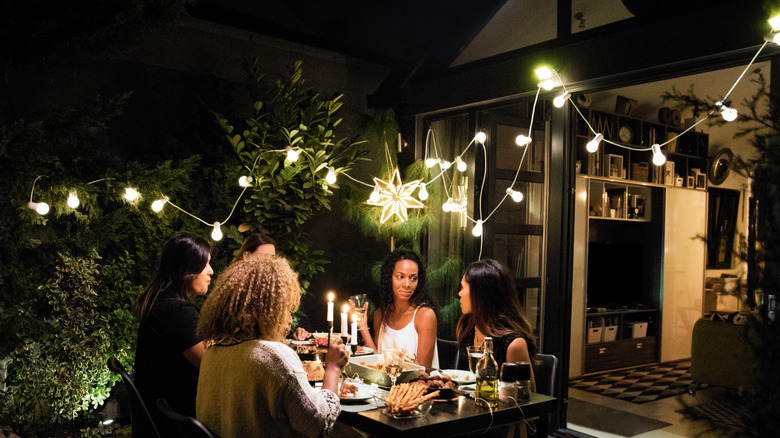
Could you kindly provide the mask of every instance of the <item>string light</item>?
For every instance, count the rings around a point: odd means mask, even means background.
[[[166,196],[161,197],[163,198],[154,201],[151,205],[151,209],[155,212],[160,212],[162,211],[164,206],[169,200],[170,199]]]
[[[50,209],[49,205],[47,203],[43,202],[37,202],[30,201],[27,205],[28,208],[33,210],[40,214],[40,215],[44,215],[48,213]]]
[[[454,202],[452,198],[453,197],[448,197],[448,199],[442,206],[443,211],[445,212],[449,212],[453,211]]]
[[[137,201],[140,195],[138,191],[131,187],[127,187],[126,189],[125,187],[125,192],[124,196],[127,201],[132,202]]]
[[[524,197],[522,193],[522,192],[514,190],[510,187],[506,189],[506,193],[511,197],[513,201],[518,203],[522,201]]]
[[[463,172],[467,170],[467,165],[462,159],[459,155],[455,159],[456,166],[458,171]]]
[[[438,162],[438,160],[434,158],[428,158],[425,160],[425,164],[427,168],[431,168],[435,166]]]
[[[478,237],[482,235],[483,231],[483,222],[480,218],[480,220],[477,220],[475,225],[472,230],[472,234],[476,237]]]
[[[482,144],[486,141],[486,137],[487,137],[486,133],[482,131],[481,131],[476,134],[475,139],[478,142]]]
[[[565,102],[569,99],[570,95],[569,91],[564,91],[562,94],[554,98],[553,103],[554,107],[560,108],[564,106]]]
[[[780,15],[776,15],[776,16],[770,18],[768,21],[773,31],[780,31]]]
[[[738,115],[737,110],[729,107],[725,105],[722,101],[719,101],[714,104],[721,111],[721,115],[723,119],[730,122],[736,120]]]
[[[211,234],[211,238],[215,241],[219,241],[223,238],[223,234],[221,230],[221,226],[220,222],[216,221],[215,221],[213,225],[213,229]]]
[[[423,201],[428,199],[429,195],[429,194],[426,189],[426,184],[421,182],[418,194],[418,198]]]
[[[80,203],[80,201],[77,195],[76,191],[70,191],[66,203],[70,208],[74,209],[78,207]]]
[[[522,147],[528,145],[532,141],[531,137],[529,137],[521,134],[516,137],[515,141],[518,146]]]
[[[293,149],[292,147],[288,146],[286,148],[287,160],[290,162],[295,162],[298,160],[299,156],[298,152]]]
[[[658,144],[652,144],[651,148],[653,155],[653,160],[652,158],[653,163],[657,166],[661,166],[662,165],[666,162],[666,158],[663,154],[660,149],[660,145]]]
[[[440,168],[444,171],[445,171],[451,167],[452,163],[448,161],[445,160],[441,160],[439,164],[440,164]]]
[[[589,153],[593,153],[597,151],[600,144],[603,139],[603,135],[601,133],[597,133],[595,137],[586,144],[586,149]]]
[[[326,183],[332,185],[336,183],[336,176],[335,171],[333,167],[329,167],[329,170],[327,174],[325,179]]]
[[[379,185],[375,185],[373,190],[369,198],[370,203],[376,203],[379,201],[380,195],[380,190]]]
[[[251,176],[241,176],[238,181],[240,187],[249,187],[253,181],[253,177]]]

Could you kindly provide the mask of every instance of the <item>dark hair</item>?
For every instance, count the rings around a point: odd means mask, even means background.
[[[471,314],[462,315],[458,322],[456,331],[459,344],[463,343],[466,337],[476,325],[482,333],[488,336],[498,337],[513,333],[521,335],[527,343],[529,355],[532,359],[537,351],[536,338],[528,321],[524,314],[513,279],[506,268],[497,261],[488,259],[472,263],[466,268],[464,279],[469,286],[471,305]]]
[[[158,268],[155,276],[139,298],[140,305],[138,311],[139,319],[143,319],[145,315],[153,306],[159,296],[165,294],[187,300],[187,288],[194,279],[201,273],[208,263],[210,252],[210,244],[204,238],[188,232],[177,232],[167,240],[163,248]]]
[[[399,248],[391,253],[384,259],[381,267],[380,276],[379,307],[382,311],[383,321],[387,322],[387,316],[393,308],[394,302],[392,275],[394,271],[396,263],[403,260],[409,260],[415,262],[418,267],[418,281],[417,286],[410,299],[410,304],[414,307],[422,306],[434,308],[435,304],[433,300],[427,293],[427,274],[425,265],[420,255],[413,251]]]
[[[267,244],[276,245],[276,242],[270,237],[262,233],[253,233],[246,238],[233,259],[230,264],[233,264],[243,259],[244,252],[254,252],[259,246]]]

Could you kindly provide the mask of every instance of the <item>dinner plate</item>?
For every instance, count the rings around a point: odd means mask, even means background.
[[[437,371],[432,372],[431,375],[444,374],[449,375],[452,380],[460,385],[469,384],[475,383],[475,375],[470,372],[465,370],[445,369],[446,370],[441,370],[441,374]]]
[[[288,339],[287,342],[291,345],[309,345],[313,344],[313,341],[311,340],[300,340]]]
[[[376,387],[364,383],[356,382],[348,382],[351,384],[356,386],[358,390],[354,397],[340,397],[341,403],[352,403],[363,402],[369,399],[373,398],[373,393],[376,389]]]
[[[376,351],[375,350],[369,347],[361,346],[359,346],[357,350],[353,355],[354,356],[359,356],[372,354]]]

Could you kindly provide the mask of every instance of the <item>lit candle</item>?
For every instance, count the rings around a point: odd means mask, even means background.
[[[351,330],[351,344],[353,345],[357,345],[358,337],[358,315],[353,313],[352,317]]]
[[[344,304],[342,308],[341,319],[341,336],[348,336],[348,313],[349,308],[348,304]]]
[[[334,305],[333,301],[334,295],[332,292],[328,294],[327,321],[332,323],[334,320]]]

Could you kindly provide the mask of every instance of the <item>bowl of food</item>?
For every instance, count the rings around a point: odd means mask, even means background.
[[[458,389],[458,383],[452,380],[449,375],[440,373],[432,374],[422,371],[418,377],[418,381],[426,385],[427,389],[426,393],[431,393],[438,390],[439,394],[434,400],[450,400],[455,398],[462,394]]]
[[[381,386],[390,387],[392,382],[389,374],[384,371],[384,358],[378,354],[372,354],[356,357],[350,357],[349,361],[343,371],[350,377],[356,376],[366,383],[372,383]],[[397,378],[396,383],[402,383],[411,381],[417,379],[420,373],[424,371],[426,367],[410,363],[404,363],[402,370]]]
[[[383,413],[396,419],[409,418],[417,418],[422,417],[428,414],[433,404],[433,399],[438,396],[438,392],[430,393],[426,394],[427,385],[419,382],[397,384],[399,385],[392,386],[389,392],[376,392],[373,396],[384,403]]]

